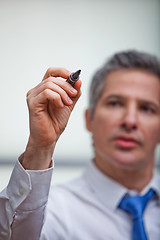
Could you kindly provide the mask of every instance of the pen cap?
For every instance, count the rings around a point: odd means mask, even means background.
[[[71,84],[72,86],[78,81],[80,73],[81,73],[81,70],[78,70],[78,71],[71,73],[71,74],[66,81],[67,82]]]

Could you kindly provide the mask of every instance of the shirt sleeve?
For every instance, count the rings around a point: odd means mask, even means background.
[[[43,224],[45,208],[47,203],[51,180],[53,169],[53,167],[45,170],[25,170],[22,166],[19,161],[17,161],[14,168],[8,185],[0,194],[0,239],[7,240],[16,240],[20,239],[27,240],[38,240],[40,235],[42,226]]]

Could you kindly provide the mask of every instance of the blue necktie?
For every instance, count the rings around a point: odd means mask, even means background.
[[[120,208],[127,212],[132,216],[133,220],[132,239],[133,240],[147,240],[147,236],[145,230],[143,220],[143,213],[146,206],[149,200],[154,196],[155,192],[151,189],[143,196],[138,196],[140,195],[132,196],[125,196],[121,201],[119,205]]]

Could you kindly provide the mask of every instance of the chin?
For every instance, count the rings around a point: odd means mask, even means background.
[[[134,169],[132,168],[139,168],[139,167],[144,165],[144,161],[140,160],[140,158],[135,156],[135,155],[132,154],[134,153],[123,153],[119,154],[116,154],[116,155],[112,157],[112,162],[113,160],[114,164],[120,167],[128,169],[130,168]]]
[[[145,167],[146,163],[145,156],[139,156],[141,155],[132,151],[111,151],[102,151],[98,149],[95,150],[97,150],[96,153],[97,162],[101,162],[101,165],[106,166],[109,164],[109,165],[118,168],[116,167],[123,169],[131,169],[131,170],[135,169],[139,169]]]

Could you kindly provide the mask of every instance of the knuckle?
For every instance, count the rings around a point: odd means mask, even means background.
[[[54,94],[54,100],[56,101],[60,101],[61,98],[59,94],[55,93],[57,94]]]
[[[47,87],[45,90],[44,88],[43,95],[45,97],[47,97],[49,93],[49,89]]]
[[[47,70],[47,74],[49,75],[53,74],[51,73],[56,69],[52,67],[49,67]]]
[[[50,76],[48,78],[43,81],[44,86],[47,86],[48,83],[50,87],[51,85],[51,84],[55,83],[54,82],[54,77]]]
[[[28,98],[32,91],[32,89],[28,91],[26,95],[27,99]]]
[[[46,79],[46,82],[52,82],[53,78],[54,77],[50,76]]]
[[[44,89],[51,89],[52,88],[52,84],[50,80],[47,80],[44,84]]]

